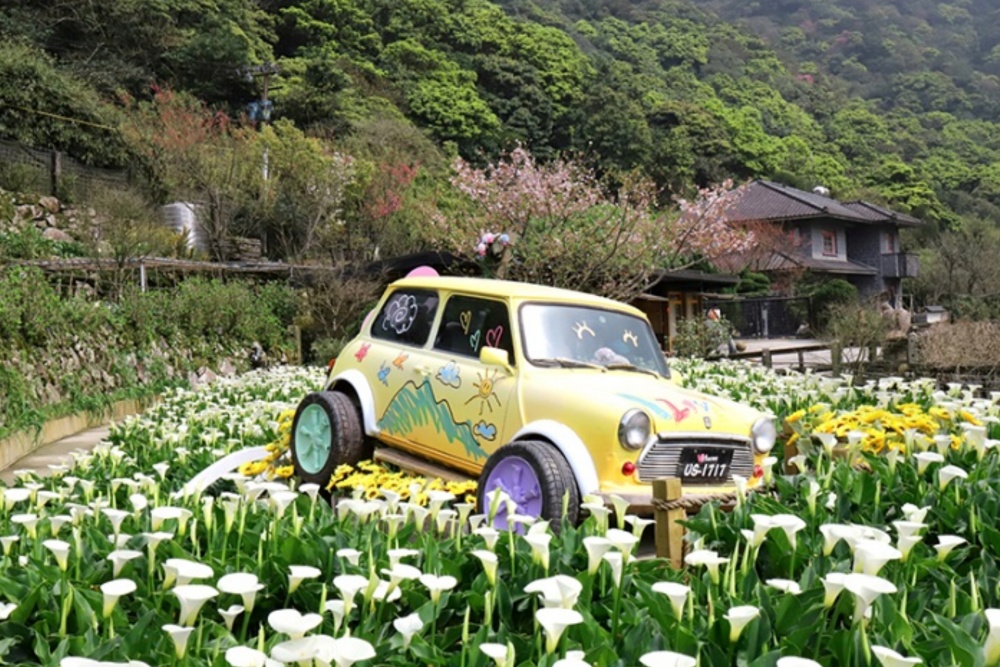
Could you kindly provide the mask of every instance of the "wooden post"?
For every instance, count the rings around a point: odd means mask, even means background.
[[[762,359],[762,364],[768,368],[772,368],[772,355],[770,349],[765,348],[761,351]]]
[[[655,537],[657,557],[669,559],[672,567],[679,570],[683,564],[683,547],[684,527],[678,522],[686,519],[686,512],[682,509],[665,510],[656,506],[655,513]],[[682,489],[681,480],[677,478],[661,478],[653,481],[653,497],[664,502],[678,500],[682,497]]]
[[[302,329],[297,325],[291,325],[290,329],[294,339],[295,353],[295,363],[300,364],[304,363],[304,359],[302,345]]]
[[[801,349],[797,351],[798,365],[798,369],[800,373],[805,373],[805,364],[804,353]]]
[[[834,377],[839,377],[842,371],[843,357],[843,349],[840,341],[833,341],[830,346],[831,358],[831,372]]]
[[[55,196],[59,196],[59,184],[62,177],[62,154],[60,151],[54,150],[51,155],[50,180],[50,195]]]
[[[798,470],[796,466],[791,461],[792,458],[798,455],[798,448],[796,443],[789,444],[786,440],[784,447],[783,467],[785,475],[792,475],[797,474]]]

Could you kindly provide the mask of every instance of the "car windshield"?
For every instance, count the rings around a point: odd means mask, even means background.
[[[595,367],[650,372],[669,378],[669,370],[664,357],[647,322],[643,319],[626,313],[589,307],[550,304],[530,303],[522,306],[519,314],[526,360],[538,366]]]

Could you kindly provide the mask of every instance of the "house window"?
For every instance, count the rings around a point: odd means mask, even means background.
[[[896,235],[892,232],[885,232],[885,254],[894,254],[897,252],[896,243]]]
[[[822,231],[822,254],[825,256],[837,256],[838,252],[837,245],[837,240],[836,233],[832,231]]]

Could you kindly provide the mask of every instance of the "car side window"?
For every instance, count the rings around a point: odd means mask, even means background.
[[[416,346],[423,346],[428,340],[440,298],[437,293],[429,290],[404,289],[394,292],[387,300],[372,324],[371,333],[373,338],[386,340]]]
[[[447,301],[439,330],[434,345],[435,349],[459,355],[477,357],[482,347],[488,346],[506,350],[513,364],[513,348],[508,311],[504,302],[465,296],[452,296]]]

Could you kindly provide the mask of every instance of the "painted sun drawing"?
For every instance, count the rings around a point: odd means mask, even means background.
[[[488,407],[491,413],[493,410],[493,406],[490,401],[495,399],[497,408],[501,405],[500,398],[494,393],[495,384],[504,378],[497,379],[498,371],[492,368],[492,373],[488,370],[485,374],[477,373],[479,381],[472,384],[478,391],[465,402],[466,405],[477,399],[482,401],[478,415],[482,416],[484,407]]]

